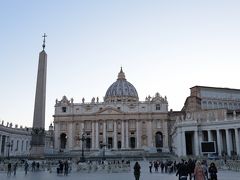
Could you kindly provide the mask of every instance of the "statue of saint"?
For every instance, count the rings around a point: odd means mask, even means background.
[[[82,101],[83,105],[85,101],[84,97],[83,96]]]

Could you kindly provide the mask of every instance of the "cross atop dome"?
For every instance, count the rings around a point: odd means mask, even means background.
[[[120,72],[118,74],[118,79],[116,80],[126,80],[125,75],[125,74],[122,69],[122,68],[121,66]]]

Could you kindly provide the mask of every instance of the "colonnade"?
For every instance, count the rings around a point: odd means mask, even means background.
[[[203,129],[203,128],[200,130],[195,127],[192,130],[184,129],[180,132],[178,132],[179,138],[178,148],[182,148],[182,150],[178,150],[178,155],[194,155],[198,156],[203,154],[201,151],[201,142],[206,141],[210,142],[213,141],[215,142],[215,146],[216,152],[219,156],[223,156],[226,155],[230,157],[231,156],[236,155],[240,156],[240,144],[239,140],[240,136],[240,127],[232,128],[227,128]]]

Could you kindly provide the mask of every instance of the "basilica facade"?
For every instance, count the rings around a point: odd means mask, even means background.
[[[60,100],[56,100],[55,106],[54,123],[54,147],[57,152],[68,152],[81,150],[83,146],[90,151],[98,150],[104,147],[113,150],[121,151],[128,150],[146,150],[155,149],[155,151],[168,152],[170,151],[170,141],[169,134],[171,121],[168,114],[168,102],[166,96],[164,98],[157,92],[154,97],[146,97],[145,101],[140,101],[138,95],[137,91],[133,85],[126,80],[125,74],[121,68],[116,81],[107,89],[103,102],[100,102],[98,98],[93,98],[91,102],[85,102],[84,97],[80,103],[79,102],[75,103],[73,99],[69,99],[65,96]]]

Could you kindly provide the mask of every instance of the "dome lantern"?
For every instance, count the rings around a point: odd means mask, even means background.
[[[135,88],[131,83],[127,81],[125,77],[125,73],[123,71],[121,66],[121,69],[119,73],[118,74],[118,78],[108,89],[104,98],[104,101],[107,102],[136,102],[140,99],[138,99],[138,94]]]

